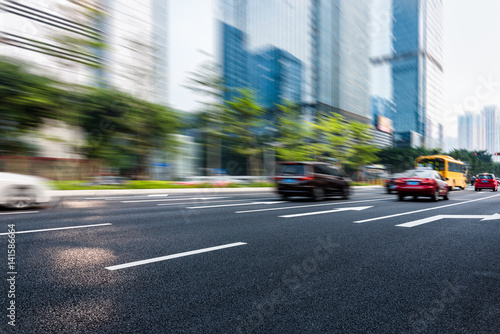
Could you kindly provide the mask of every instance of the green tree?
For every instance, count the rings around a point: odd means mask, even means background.
[[[179,120],[177,114],[165,107],[135,98],[131,96],[109,89],[90,88],[78,96],[75,105],[78,105],[77,116],[73,121],[82,128],[87,138],[86,145],[81,152],[90,159],[103,161],[113,167],[124,168],[134,167],[143,171],[147,164],[149,158],[155,150],[175,152],[176,144],[173,136],[177,131]]]
[[[316,119],[314,123],[308,123],[312,128],[312,133],[311,137],[313,141],[311,145],[312,156],[316,160],[324,158],[331,158],[336,159],[339,163],[343,164],[347,162],[347,154],[346,150],[349,142],[349,132],[346,120],[342,115],[336,114],[328,114],[326,115],[321,115]]]
[[[16,61],[5,58],[0,60],[0,99],[2,102],[0,105],[0,150],[3,155],[28,154],[33,148],[22,139],[28,133],[35,131],[43,122],[45,118],[59,119],[63,118],[63,112],[59,103],[59,98],[63,95],[63,91],[58,87],[58,83],[50,79],[31,73],[25,65]]]
[[[247,159],[248,163],[248,169],[251,175],[260,175],[261,171],[261,162],[260,157],[263,151],[263,143],[262,139],[259,135],[266,124],[262,117],[266,111],[256,102],[255,92],[249,89],[236,89],[237,95],[231,101],[227,101],[222,118],[223,129],[224,133],[232,139],[236,141],[235,151],[240,154],[244,155]]]
[[[347,165],[353,169],[357,169],[362,166],[370,164],[378,160],[376,153],[380,150],[371,144],[374,137],[371,134],[371,126],[368,124],[363,124],[356,121],[352,121],[348,123],[349,136],[350,138],[346,155]]]
[[[211,61],[206,61],[199,66],[195,71],[190,73],[186,87],[201,97],[199,101],[202,106],[197,115],[196,124],[197,128],[202,132],[204,138],[203,143],[206,154],[207,167],[212,168],[220,168],[221,152],[222,124],[221,119],[224,112],[224,94],[227,90],[223,78],[220,74],[221,70],[219,65]]]
[[[277,131],[275,142],[276,140],[275,151],[277,156],[280,160],[291,161],[304,161],[312,159],[307,141],[309,135],[310,127],[304,120],[302,116],[300,106],[286,100],[285,103],[277,106],[279,113],[276,118],[275,127]]]

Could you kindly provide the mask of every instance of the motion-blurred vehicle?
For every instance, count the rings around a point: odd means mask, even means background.
[[[494,174],[490,173],[483,173],[478,175],[475,184],[475,191],[480,191],[483,189],[490,189],[493,191],[498,191],[498,182]]]
[[[50,188],[48,184],[48,180],[40,177],[19,174],[0,172],[0,205],[5,206],[10,208],[21,209],[37,205],[50,203],[51,199],[50,192]]]
[[[326,196],[337,195],[345,199],[349,198],[351,194],[351,179],[346,175],[337,167],[326,163],[318,162],[280,162],[277,166],[274,180],[277,186],[277,193],[285,200],[293,196],[302,196],[311,197],[317,201],[323,200]]]
[[[396,192],[396,180],[404,176],[407,171],[400,173],[396,173],[390,176],[385,179],[385,184],[386,192],[389,194],[393,193],[391,192]]]
[[[427,167],[439,172],[448,183],[450,190],[454,190],[456,188],[465,189],[467,185],[466,179],[466,175],[468,172],[468,166],[464,162],[457,160],[452,157],[444,155],[432,155],[428,156],[422,156],[418,157],[415,161],[415,168]]]
[[[404,176],[396,180],[396,189],[398,196],[398,198],[401,202],[407,196],[413,196],[415,200],[418,196],[430,197],[433,201],[437,201],[441,195],[445,201],[449,199],[450,187],[447,182],[447,181],[441,174],[434,170],[422,168],[423,169],[416,169],[408,171]]]

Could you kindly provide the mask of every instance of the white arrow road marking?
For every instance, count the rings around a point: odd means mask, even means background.
[[[230,204],[216,205],[204,206],[188,207],[185,208],[189,209],[195,209],[212,208],[225,207],[236,206],[255,205],[270,205],[275,204],[288,203],[288,201],[274,201],[270,202],[258,202],[240,203]]]
[[[292,209],[300,208],[315,207],[320,206],[339,205],[343,205],[347,203],[351,204],[356,203],[361,203],[377,201],[389,201],[386,196],[382,198],[370,199],[366,200],[352,201],[347,201],[331,202],[319,204],[306,205],[290,206],[279,208],[274,208],[258,209],[254,210],[236,211],[235,213],[239,214],[244,213],[249,213],[267,211],[281,210]]]
[[[153,258],[145,260],[138,261],[117,265],[106,267],[105,268],[109,270],[116,270],[136,266],[142,265],[150,263],[162,261],[176,258],[188,256],[218,250],[233,247],[239,246],[246,245],[246,243],[240,242],[235,243],[218,246],[207,248],[191,251],[165,256]]]
[[[396,217],[416,213],[433,210],[460,205],[473,202],[480,201],[500,196],[500,194],[498,195],[489,196],[487,197],[473,200],[465,201],[457,203],[428,208],[420,210],[413,211],[396,214],[386,216],[367,219],[353,222],[354,223],[362,223],[379,220]]]
[[[64,230],[69,229],[86,228],[91,227],[106,226],[113,225],[110,223],[105,223],[101,224],[88,225],[76,226],[67,227],[55,228],[43,229],[35,230],[19,231],[13,232],[16,234],[29,233],[40,232],[49,231]],[[7,235],[11,233],[9,233],[0,233],[0,235]]]
[[[439,215],[409,222],[397,225],[395,226],[404,227],[412,227],[420,225],[439,220],[444,219],[480,219],[483,221],[500,219],[500,214],[496,213],[492,215]]]
[[[331,210],[323,211],[310,212],[297,214],[283,215],[278,217],[285,218],[290,218],[304,216],[322,214],[338,212],[345,211],[359,211],[367,209],[372,207],[374,206],[368,206],[364,207],[358,207],[340,208]]]

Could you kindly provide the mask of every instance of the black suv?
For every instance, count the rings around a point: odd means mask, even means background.
[[[349,177],[343,173],[336,167],[327,163],[315,162],[282,162],[277,164],[276,173],[274,179],[277,185],[277,192],[284,200],[291,196],[306,196],[311,197],[318,201],[323,199],[329,195],[338,195],[347,200],[350,196],[350,185],[351,181]]]

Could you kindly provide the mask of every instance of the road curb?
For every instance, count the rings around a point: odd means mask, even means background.
[[[224,192],[238,193],[249,192],[263,192],[274,191],[275,187],[253,187],[231,188],[226,188],[222,187],[220,188],[176,188],[154,189],[122,189],[100,190],[52,190],[51,195],[55,197],[65,197],[88,196],[99,196],[122,195],[127,195],[132,194],[136,195],[147,194],[174,194],[178,193],[201,194],[218,194]],[[359,189],[382,188],[382,186],[353,186],[354,189]]]
[[[244,188],[177,188],[155,189],[122,189],[100,190],[53,190],[50,194],[57,197],[80,196],[98,196],[121,195],[125,195],[132,194],[136,195],[145,194],[164,194],[187,193],[210,194],[217,194],[223,192],[233,192],[237,193],[242,192],[248,192],[271,191],[275,189],[271,187],[246,187]]]

